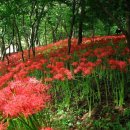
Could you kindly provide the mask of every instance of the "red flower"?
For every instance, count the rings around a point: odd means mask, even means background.
[[[125,70],[127,65],[128,64],[124,61],[117,60],[111,59],[110,58],[109,63],[112,69],[114,69]]]
[[[45,78],[44,81],[47,82],[52,82],[53,80],[53,78]]]
[[[47,91],[49,88],[49,87],[44,85],[39,81],[38,81],[34,78],[26,78],[26,79],[14,81],[10,83],[7,87],[2,89],[0,92],[0,110],[3,114],[3,115],[11,117],[16,117],[22,114],[27,117],[28,116],[35,113],[39,111],[45,107],[45,104],[48,100],[49,102],[50,97],[47,93]]]
[[[70,81],[73,77],[71,71],[67,69],[64,69],[64,73],[67,77]]]
[[[0,130],[6,130],[7,125],[2,123],[0,123]]]
[[[101,59],[96,59],[98,60],[94,63],[97,65],[99,65],[103,62],[102,61]]]
[[[92,73],[92,67],[88,67],[90,68],[84,68],[82,72],[83,72],[83,75],[88,75]]]
[[[65,79],[63,75],[64,74],[57,73],[59,74],[54,75],[53,78],[53,79],[60,80],[64,81]]]
[[[74,70],[74,74],[76,74],[80,72],[81,71],[81,67],[79,66],[75,69]]]
[[[39,130],[53,130],[53,128],[49,127],[45,127],[47,128],[42,128]]]
[[[75,67],[78,66],[78,62],[73,62],[72,65],[73,66]]]
[[[4,86],[2,85],[4,85],[13,78],[13,73],[11,72],[8,73],[0,77],[0,88]]]

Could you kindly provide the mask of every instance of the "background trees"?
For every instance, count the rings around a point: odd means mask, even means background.
[[[90,5],[93,9],[94,14],[95,12],[98,16],[99,13],[99,18],[102,19],[102,17],[105,21],[109,21],[109,23],[113,24],[111,25],[115,24],[118,28],[120,28],[122,32],[126,37],[129,49],[130,47],[130,4],[129,0],[123,0],[115,1],[109,0],[111,1],[106,0],[108,1],[102,0],[103,1],[99,0],[92,0],[94,1],[89,1]],[[94,11],[95,10],[96,8],[96,11]]]
[[[6,55],[6,59],[7,57],[6,52],[7,48],[14,52],[17,50],[22,52],[22,58],[24,62],[24,58],[23,49],[28,49],[28,57],[30,57],[30,52],[32,51],[35,57],[35,46],[44,45],[48,44],[52,42],[55,42],[61,39],[69,38],[68,43],[69,49],[71,44],[71,37],[77,37],[79,46],[82,42],[82,36],[89,37],[96,35],[107,35],[114,34],[116,29],[119,27],[126,36],[129,49],[130,47],[130,2],[127,0],[112,1],[112,0],[108,1],[104,0],[65,0],[67,1],[61,0],[34,0],[36,1],[30,0],[10,0],[6,1],[1,1],[0,4],[0,42],[1,54],[1,58],[3,61]],[[11,45],[14,48],[11,50]],[[70,52],[70,49],[67,51]]]

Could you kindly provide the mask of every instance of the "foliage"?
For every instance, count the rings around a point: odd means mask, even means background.
[[[62,40],[54,44],[50,44],[47,46],[36,47],[36,57],[34,58],[28,59],[27,52],[25,49],[24,53],[26,62],[21,62],[20,53],[12,54],[9,58],[10,62],[9,66],[6,61],[1,63],[1,67],[0,90],[1,94],[3,94],[5,90],[9,92],[0,97],[1,107],[2,116],[1,114],[1,125],[7,126],[9,130],[16,129],[36,129],[48,127],[58,129],[85,129],[89,127],[92,129],[122,129],[129,128],[129,109],[122,110],[123,114],[122,114],[113,108],[109,107],[110,106],[122,108],[127,108],[127,100],[129,100],[129,90],[128,92],[130,66],[129,55],[130,51],[126,46],[124,39],[125,38],[122,34],[121,36],[110,36],[91,38],[83,38],[83,44],[79,46],[77,44],[77,39],[73,39],[72,42],[71,54],[67,56],[67,40]],[[27,116],[24,116],[27,109],[19,109],[13,118],[7,112],[6,107],[1,106],[7,106],[9,102],[10,107],[8,107],[8,112],[16,109],[9,109],[10,108],[15,106],[18,107],[19,103],[15,104],[14,99],[18,102],[22,100],[26,106],[31,106],[41,102],[42,101],[39,96],[44,93],[48,95],[45,91],[40,90],[45,87],[41,83],[47,84],[46,88],[52,97],[49,103],[41,105],[44,107],[36,105],[36,112],[35,110]],[[28,98],[28,94],[30,95],[30,92],[38,97],[32,102],[33,98],[34,97],[30,96],[30,100],[25,100],[22,98],[18,98],[17,92],[17,88],[20,96],[24,96],[27,91],[26,99]],[[37,94],[33,91],[32,86],[36,87]],[[48,100],[45,95],[44,99],[45,103]],[[32,79],[34,77],[41,81],[39,81]],[[33,77],[28,81],[28,76]],[[98,113],[101,118],[96,117]],[[31,101],[30,104],[25,102],[27,101]],[[10,101],[5,103],[5,99]],[[124,120],[127,120],[125,124],[124,125]],[[3,114],[7,115],[2,117]],[[51,88],[48,86],[52,86]],[[39,98],[39,100],[35,100]]]

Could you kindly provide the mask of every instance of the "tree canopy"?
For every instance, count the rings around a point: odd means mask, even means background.
[[[22,58],[24,61],[23,53],[23,49],[28,49],[28,55],[30,58],[30,51],[32,51],[35,57],[35,46],[44,45],[48,44],[52,42],[55,42],[61,39],[69,38],[68,45],[70,48],[71,41],[71,37],[77,37],[79,46],[82,42],[82,36],[89,37],[96,35],[106,35],[114,34],[117,28],[121,29],[122,32],[126,37],[129,49],[130,47],[130,4],[129,0],[121,0],[117,1],[107,0],[43,0],[18,0],[20,1],[14,0],[9,0],[5,1],[0,1],[0,32],[1,38],[0,36],[1,57],[3,61],[6,54],[6,49],[13,45],[13,48],[17,47],[17,51],[22,51]]]

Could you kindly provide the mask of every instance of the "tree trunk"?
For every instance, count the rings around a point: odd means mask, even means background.
[[[5,56],[6,52],[5,48],[4,35],[2,37],[2,41],[1,54],[1,60],[4,61]]]
[[[53,28],[54,27],[51,27],[52,31],[52,42],[55,43],[56,42],[56,38],[55,31]]]
[[[15,40],[16,46],[16,52],[20,51],[19,50],[19,47],[17,39],[17,35],[15,39],[16,41]]]
[[[44,32],[45,39],[45,45],[47,45],[47,31],[46,20],[45,22],[45,31],[44,29],[45,33]]]
[[[68,40],[68,54],[70,54],[71,48],[71,40],[73,32],[73,29],[75,21],[75,12],[76,0],[73,0],[72,14],[71,24],[70,28],[70,32]]]
[[[2,33],[1,38],[2,42],[1,51],[1,60],[4,61],[4,59],[6,55],[6,53],[5,42],[4,38],[6,30],[6,25],[3,30],[2,28]]]
[[[13,24],[13,28],[12,29],[13,33],[12,34],[12,38],[11,43],[13,48],[13,52],[15,52],[15,48],[14,39],[15,31],[14,26],[14,22]]]
[[[7,62],[9,65],[9,60],[7,55],[6,52],[5,44],[4,37],[4,33],[2,36],[2,42],[1,55],[1,59],[3,62],[6,56]]]
[[[85,14],[85,9],[84,4],[85,6],[85,1],[84,0],[80,0],[80,7],[81,9],[79,21],[79,26],[78,39],[78,44],[79,46],[82,42],[82,38],[83,26],[84,14],[85,16],[84,12]]]
[[[35,28],[33,23],[32,28],[31,34],[30,45],[30,49],[32,49],[33,56],[35,56]]]
[[[24,54],[21,42],[21,38],[18,26],[17,25],[16,20],[14,18],[14,23],[16,28],[18,40],[19,45],[18,43],[19,48],[22,53],[22,59],[24,62]]]
[[[38,37],[38,33],[41,20],[42,16],[43,16],[44,6],[43,4],[42,7],[41,5],[42,9],[40,10],[40,5],[39,7],[38,3],[36,0],[34,4],[35,6],[34,5],[35,9],[35,11],[32,7],[32,11],[30,15],[30,22],[32,25],[31,30],[32,28],[31,33],[30,43],[30,47],[32,50],[33,55],[35,58],[35,52],[36,54],[35,49],[35,44],[38,43],[39,38]],[[33,15],[35,14],[35,19],[33,23],[31,19],[32,15]],[[40,11],[39,13],[39,9]]]
[[[10,57],[11,53],[11,43],[9,46],[9,52],[8,54]]]

